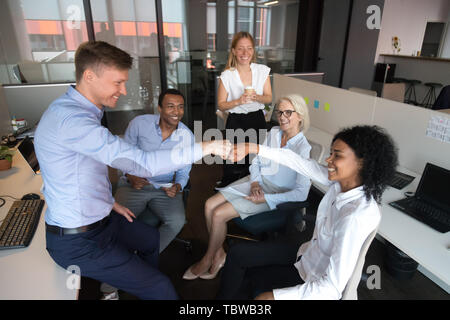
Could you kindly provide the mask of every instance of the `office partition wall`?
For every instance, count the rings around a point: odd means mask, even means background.
[[[274,95],[275,99],[290,93],[300,94],[307,100],[312,126],[331,135],[335,134],[342,128],[359,124],[377,125],[386,129],[393,139],[399,149],[399,161],[401,166],[420,174],[425,166],[426,162],[431,162],[439,166],[450,168],[450,115],[441,112],[423,108],[386,99],[371,96],[304,80],[290,78],[282,75],[274,74]]]

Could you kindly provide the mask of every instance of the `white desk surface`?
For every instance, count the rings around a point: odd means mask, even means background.
[[[416,177],[413,182],[401,190],[390,187],[383,193],[381,208],[382,217],[378,231],[380,236],[394,245],[420,264],[419,270],[449,293],[450,293],[450,232],[445,233],[441,233],[396,209],[390,206],[389,202],[404,198],[404,192],[409,191],[415,192],[420,180],[421,174],[416,173],[401,167],[396,170]],[[305,135],[308,139],[320,144],[325,148],[325,152],[319,162],[325,164],[324,160],[329,153],[330,144],[333,136],[312,126]],[[313,183],[320,191],[326,192],[328,187]]]
[[[46,250],[45,227],[44,217],[47,206],[45,205],[43,209],[38,227],[29,247],[21,249],[14,249],[0,250],[0,300],[6,299],[13,300],[72,300],[78,298],[78,289],[67,289],[66,282],[70,275],[67,271],[57,265],[52,259]],[[35,175],[20,153],[16,151],[11,169],[4,171],[0,171],[0,196],[9,195],[20,199],[25,193],[37,193],[43,197],[40,191],[42,180],[41,176]],[[3,197],[6,201],[5,205],[0,208],[0,221],[5,218],[14,200],[7,197]]]

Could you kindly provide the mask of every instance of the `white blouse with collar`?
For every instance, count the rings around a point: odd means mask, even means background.
[[[327,168],[310,159],[305,159],[288,149],[274,149],[264,146],[260,146],[259,156],[278,162],[322,184],[330,186],[319,205],[313,237],[310,241],[300,246],[297,256],[302,258],[295,265],[305,283],[291,287],[273,290],[275,299],[287,300],[296,299],[340,299],[347,283],[356,265],[362,245],[371,232],[377,228],[381,219],[381,214],[374,198],[366,199],[362,186],[353,189],[342,193],[339,183],[329,181]]]

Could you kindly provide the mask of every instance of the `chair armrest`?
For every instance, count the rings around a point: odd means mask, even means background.
[[[301,232],[305,229],[306,225],[304,218],[306,214],[306,208],[309,204],[308,201],[298,201],[294,202],[287,202],[277,205],[277,210],[286,216],[287,220],[286,222],[287,226],[294,226],[297,231]]]
[[[314,223],[316,219],[316,215],[309,214],[305,214],[303,217],[303,219],[307,222],[312,222]]]
[[[286,202],[279,204],[276,206],[278,210],[285,211],[291,211],[299,209],[308,207],[309,204],[308,201],[298,201],[296,202]]]
[[[189,195],[191,187],[190,180],[191,179],[189,179],[186,185],[182,191],[183,202],[186,208],[187,204],[187,199]]]

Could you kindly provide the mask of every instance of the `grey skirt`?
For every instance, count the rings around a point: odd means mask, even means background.
[[[247,176],[234,182],[230,185],[224,188],[219,190],[219,191],[238,213],[241,219],[244,219],[250,216],[254,215],[271,210],[267,203],[267,202],[256,204],[246,199],[244,195],[238,193],[243,193],[249,195],[251,186],[250,176]],[[263,177],[263,181],[260,184],[265,194],[281,193],[289,191],[289,189],[280,187],[273,184],[269,181]]]

